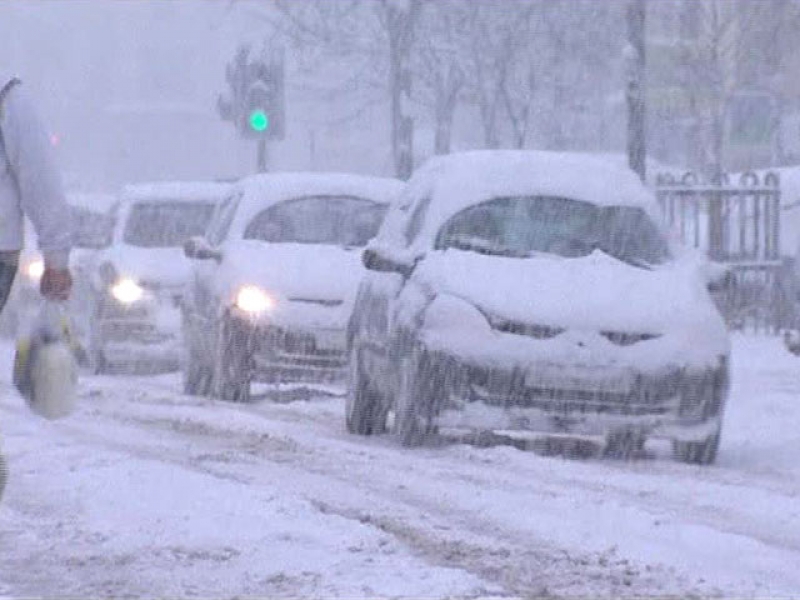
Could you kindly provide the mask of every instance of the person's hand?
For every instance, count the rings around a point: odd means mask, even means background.
[[[60,269],[49,267],[45,267],[40,283],[40,292],[46,299],[57,301],[66,301],[69,297],[72,286],[72,278],[69,269]]]

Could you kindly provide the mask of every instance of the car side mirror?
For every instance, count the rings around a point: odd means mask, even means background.
[[[709,269],[707,280],[707,287],[710,293],[721,293],[729,291],[735,284],[735,277],[731,271],[726,267],[717,263],[713,263]]]
[[[381,272],[391,272],[398,273],[407,278],[410,276],[416,264],[416,261],[403,261],[387,255],[376,248],[368,247],[362,254],[362,264],[369,270]]]
[[[189,258],[204,260],[210,259],[220,263],[222,259],[222,253],[212,248],[205,238],[199,236],[195,236],[186,240],[183,246],[184,254]]]

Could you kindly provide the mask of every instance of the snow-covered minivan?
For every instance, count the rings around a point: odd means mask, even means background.
[[[119,195],[120,203],[110,245],[92,257],[88,292],[91,315],[88,324],[88,353],[91,366],[97,372],[107,371],[117,366],[166,365],[177,368],[181,353],[180,306],[190,273],[190,264],[182,252],[185,239],[204,233],[217,205],[230,193],[230,184],[224,182],[176,181],[145,183],[126,186]]]
[[[192,279],[183,308],[183,327],[185,334],[184,388],[187,394],[210,394],[227,400],[243,402],[250,400],[251,381],[324,380],[343,376],[346,364],[345,331],[363,270],[360,252],[378,231],[389,205],[403,186],[399,180],[340,173],[270,173],[245,178],[236,185],[231,196],[220,205],[205,236],[189,240],[184,249],[195,265]]]
[[[608,448],[642,447],[646,438],[670,438],[677,459],[695,463],[712,463],[717,451],[728,387],[729,341],[726,327],[707,290],[718,272],[701,256],[671,246],[661,229],[655,199],[632,172],[587,155],[518,151],[475,151],[431,159],[414,174],[377,236],[362,255],[368,273],[360,287],[348,331],[350,386],[346,406],[346,428],[357,435],[385,432],[392,412],[395,431],[404,445],[418,445],[434,433],[490,434],[510,438],[549,434],[601,436]]]

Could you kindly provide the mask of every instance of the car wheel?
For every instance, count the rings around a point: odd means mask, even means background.
[[[673,455],[675,459],[688,464],[706,465],[711,464],[715,461],[718,451],[721,435],[721,428],[718,428],[714,433],[703,441],[697,442],[689,442],[673,441]]]
[[[606,442],[603,451],[603,457],[610,458],[628,460],[644,457],[645,455],[644,447],[646,442],[646,437],[643,433],[634,431],[619,431],[610,433],[606,437]]]
[[[353,350],[349,362],[349,377],[348,392],[346,398],[346,425],[348,432],[361,435],[369,435],[385,433],[387,420],[387,408],[381,397],[364,373],[360,352]]]
[[[184,394],[188,395],[203,396],[208,395],[211,390],[211,380],[212,378],[210,369],[201,363],[193,350],[189,349],[183,373]]]
[[[2,499],[8,476],[8,472],[7,463],[4,454],[0,450],[0,500]]]
[[[398,383],[395,394],[395,413],[394,428],[401,445],[408,447],[420,446],[430,439],[436,432],[434,421],[443,392],[442,373],[433,368],[430,354],[421,348],[414,348],[409,355],[400,361],[398,372]]]
[[[203,396],[207,395],[211,392],[212,378],[212,369],[200,359],[197,349],[200,347],[198,343],[198,336],[193,335],[189,325],[187,316],[184,313],[182,323],[183,341],[186,354],[186,358],[183,368],[183,382],[184,394],[189,395]]]
[[[88,363],[91,370],[94,374],[101,374],[108,371],[108,363],[105,353],[105,346],[101,330],[101,326],[100,319],[96,317],[91,321],[88,339]]]
[[[214,395],[222,400],[245,403],[250,401],[250,386],[252,375],[251,363],[252,359],[250,336],[242,324],[238,323],[229,317],[224,317],[220,326],[217,341],[216,361],[214,370],[213,387]]]
[[[719,418],[718,423],[714,431],[704,440],[687,442],[676,439],[672,444],[674,458],[684,463],[705,465],[712,464],[716,459],[720,442],[722,425],[721,421],[729,382],[729,373],[727,363],[724,367],[696,381],[695,386],[686,393],[684,399],[685,406],[681,410],[701,410],[703,419]]]

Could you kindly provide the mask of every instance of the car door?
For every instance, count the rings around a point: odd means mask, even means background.
[[[354,343],[361,353],[360,358],[369,378],[387,394],[392,384],[392,349],[396,348],[398,311],[402,308],[397,303],[409,281],[409,274],[383,270],[368,270],[360,288],[354,315],[356,338]],[[388,240],[395,241],[385,247],[386,254],[404,258],[410,256],[409,248],[421,230],[431,201],[427,194],[418,199],[412,199],[399,207],[397,214],[393,215],[395,221],[387,226],[396,228],[399,235],[387,236]]]
[[[213,259],[193,259],[192,275],[184,308],[184,316],[187,327],[188,343],[193,344],[206,356],[210,356],[214,348],[216,325],[219,317],[221,300],[215,291],[219,287],[215,284],[219,276],[220,263]],[[219,250],[228,237],[232,223],[242,196],[242,192],[237,192],[221,202],[210,222],[205,238],[207,243],[211,248]]]

